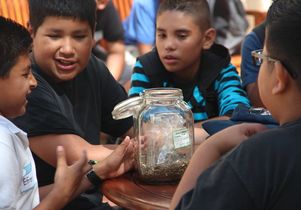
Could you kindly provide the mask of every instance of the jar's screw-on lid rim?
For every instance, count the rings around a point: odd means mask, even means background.
[[[162,87],[160,88],[155,88],[145,89],[143,92],[142,96],[146,98],[153,98],[160,97],[175,98],[179,97],[183,98],[182,90],[178,88],[166,87],[162,88]]]
[[[165,88],[160,87],[162,88],[154,88],[146,89],[142,92],[141,92],[139,96],[133,97],[123,101],[117,104],[114,108],[112,112],[112,116],[114,120],[123,119],[133,116],[137,113],[137,110],[140,110],[141,107],[144,99],[146,98],[153,99],[158,99],[159,96],[163,97],[174,98],[180,97],[183,98],[182,90],[177,88]],[[162,100],[162,98],[159,99]]]
[[[114,108],[112,112],[112,115],[113,119],[117,120],[120,119],[125,119],[125,118],[133,116],[140,107],[142,103],[143,100],[141,96],[136,96],[123,101],[117,104]]]

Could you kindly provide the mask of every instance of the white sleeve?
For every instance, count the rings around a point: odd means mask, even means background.
[[[18,190],[20,185],[22,174],[22,170],[19,170],[20,166],[16,156],[13,144],[13,138],[9,135],[4,135],[1,132],[0,141],[0,209],[7,209],[11,210],[15,209],[16,200],[19,193]]]

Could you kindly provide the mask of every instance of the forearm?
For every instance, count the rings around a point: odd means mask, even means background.
[[[221,157],[221,154],[215,148],[210,145],[211,143],[206,141],[198,147],[191,160],[180,182],[172,199],[171,205],[170,209],[174,209],[184,194],[193,188],[196,184],[197,179],[201,173],[202,173],[213,163]]]
[[[107,58],[107,59],[106,63],[108,68],[113,76],[117,81],[120,80],[121,77],[124,69],[124,63],[125,65],[124,58],[124,54],[118,53],[110,53]]]
[[[80,137],[76,135],[68,134],[62,135],[48,135],[33,137],[30,138],[30,147],[33,152],[42,159],[54,167],[56,167],[56,148],[61,145],[65,148],[66,154],[67,164],[71,164],[78,160],[81,155],[83,150],[86,150],[87,152],[88,159],[92,159],[101,161],[107,157],[113,150],[112,145],[92,145]]]
[[[228,120],[231,118],[228,116],[216,116],[218,117],[214,117],[200,122],[195,123],[194,126],[194,127],[198,128],[202,128],[202,124],[208,121],[215,120]]]
[[[139,55],[142,55],[146,53],[151,51],[153,47],[153,45],[149,44],[138,43],[138,47]]]
[[[53,187],[53,184],[49,185],[47,185],[45,186],[39,187],[39,192],[40,200],[42,200],[49,194]]]
[[[204,129],[199,127],[195,127],[194,130],[194,136],[195,142],[195,146],[199,146],[202,143],[207,139],[209,135]]]
[[[123,42],[121,41],[116,41],[112,42],[107,42],[107,46],[108,56],[106,62],[108,68],[112,74],[114,78],[118,81],[121,77],[125,66],[125,47]]]
[[[71,200],[75,198],[82,193],[94,187],[90,181],[88,180],[86,176],[84,176],[80,184],[76,190],[73,194],[68,194],[71,196],[67,197],[67,196],[64,197],[61,192],[64,191],[59,189],[59,187],[65,187],[61,185],[54,186],[56,185],[53,184],[41,187],[39,187],[39,193],[41,202],[40,205],[34,210],[47,209],[45,210],[52,209],[60,209],[65,205]],[[94,169],[96,173],[100,178],[105,179],[109,177],[106,173],[107,169],[106,164],[101,161],[96,165],[98,166]],[[51,208],[45,208],[48,204]],[[50,202],[51,203],[53,202],[56,204],[49,204]],[[57,195],[61,195],[59,197],[55,196]],[[113,146],[116,148],[116,145]]]
[[[58,190],[52,190],[42,199],[41,200],[40,204],[33,209],[36,210],[59,210],[63,208],[68,202],[71,199],[68,197],[66,197],[61,194]]]
[[[110,170],[110,168],[106,168],[106,164],[104,162],[100,162],[93,166],[93,169],[95,173],[100,179],[104,180],[110,178],[106,173],[106,171]],[[79,187],[78,187],[76,192],[74,193],[73,198],[77,197],[77,196],[83,192],[84,192],[94,187],[91,182],[90,182],[86,176],[84,176]],[[99,187],[101,187],[100,185]]]
[[[107,157],[104,161],[100,161],[93,165],[93,170],[96,175],[101,179],[103,180],[119,176],[123,174],[132,168],[134,159],[133,158],[133,150],[134,152],[133,143],[128,136],[120,145],[113,145],[115,148],[113,153]],[[85,191],[93,186],[86,176],[84,176],[80,185],[75,194],[75,196],[84,191]]]

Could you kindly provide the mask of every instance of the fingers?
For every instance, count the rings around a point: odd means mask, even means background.
[[[78,160],[73,164],[69,166],[73,168],[74,168],[75,171],[81,171],[84,173],[86,173],[91,167],[87,164],[88,160],[87,156],[87,152],[84,150],[79,160]],[[67,163],[65,150],[63,146],[58,146],[57,149],[57,168],[58,170],[69,167],[68,166]]]
[[[114,168],[118,167],[123,163],[125,159],[127,159],[132,156],[134,148],[134,145],[128,136],[124,139],[124,140],[111,154],[106,160],[107,166]]]
[[[122,143],[119,145],[128,145],[130,142],[130,137],[128,136],[126,136]]]
[[[242,126],[244,130],[243,133],[248,137],[249,137],[259,132],[263,131],[267,129],[265,125],[257,123],[243,123]]]
[[[123,154],[123,156],[126,152],[128,148],[131,144],[131,141],[129,137],[127,136],[119,146],[118,144],[118,146],[114,151],[112,154],[115,153],[118,153],[119,155]],[[115,155],[117,154],[113,154]]]

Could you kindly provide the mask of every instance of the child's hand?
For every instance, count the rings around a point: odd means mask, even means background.
[[[105,159],[93,167],[95,172],[100,178],[104,179],[116,177],[121,175],[128,171],[133,167],[134,159],[134,145],[132,141],[129,137],[126,137],[122,143]]]
[[[213,136],[206,140],[206,143],[211,144],[211,146],[214,146],[221,156],[227,152],[232,149],[251,136],[266,129],[266,128],[263,124],[253,123],[243,123],[241,124],[232,126],[225,129],[213,135]]]
[[[57,168],[55,176],[54,188],[61,196],[65,196],[65,198],[69,200],[80,185],[81,181],[83,177],[91,167],[87,164],[88,160],[87,159],[87,155],[86,151],[83,151],[83,153],[80,159],[73,164],[69,166],[67,164],[66,160],[65,151],[63,147],[58,145],[57,150]]]

